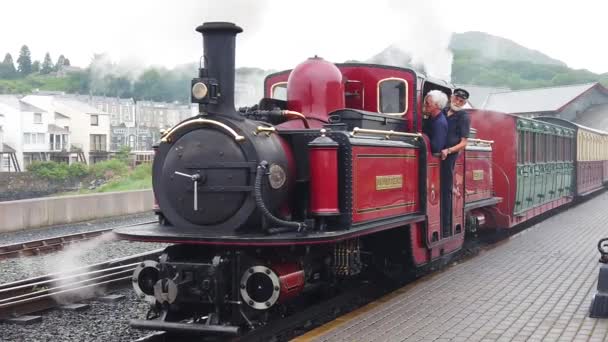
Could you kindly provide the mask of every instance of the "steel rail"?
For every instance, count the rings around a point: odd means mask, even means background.
[[[53,308],[61,304],[92,298],[99,295],[98,290],[104,291],[107,286],[120,286],[130,284],[134,269],[141,261],[159,256],[164,249],[151,251],[78,268],[62,273],[55,273],[0,285],[0,320]]]
[[[37,255],[54,252],[63,249],[64,246],[74,243],[85,241],[101,235],[111,233],[114,228],[105,228],[92,231],[76,233],[42,239],[23,242],[8,245],[0,246],[0,260],[10,258]],[[122,226],[120,228],[144,225],[156,222],[157,221],[149,221],[140,223]]]

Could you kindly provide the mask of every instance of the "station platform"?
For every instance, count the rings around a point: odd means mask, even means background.
[[[549,218],[468,260],[437,273],[426,276],[382,298],[295,339],[294,341],[543,341],[608,341],[608,319],[594,319],[587,316],[595,292],[599,270],[597,243],[599,239],[608,236],[608,192],[596,197]]]

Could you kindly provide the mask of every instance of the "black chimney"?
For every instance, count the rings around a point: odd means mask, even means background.
[[[227,115],[232,117],[236,116],[235,111],[234,99],[235,83],[235,44],[236,34],[242,32],[242,28],[232,23],[226,22],[207,22],[196,28],[196,31],[202,33],[203,37],[205,77],[217,80],[217,100],[210,102],[206,105],[206,111],[211,113]]]

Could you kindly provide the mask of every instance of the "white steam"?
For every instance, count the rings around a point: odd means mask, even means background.
[[[70,245],[60,252],[52,256],[45,259],[45,265],[46,273],[60,273],[67,274],[71,271],[78,268],[83,267],[88,265],[84,258],[88,254],[98,248],[103,244],[113,239],[113,234],[103,234],[87,241],[80,242]],[[66,295],[59,294],[54,298],[59,302],[70,302],[75,299],[88,298],[104,293],[103,291],[92,287],[88,287]],[[74,278],[69,278],[63,279],[60,275],[59,278],[54,280],[53,287],[59,286],[69,288],[77,288],[84,284],[76,285],[72,285],[76,281],[85,281],[91,278],[85,276]]]
[[[109,43],[99,45],[99,50],[112,47],[108,57],[95,62],[93,66],[93,89],[103,89],[107,82],[106,75],[125,76],[133,82],[147,65],[163,65],[168,68],[185,63],[198,63],[203,52],[201,35],[194,30],[198,25],[208,21],[227,21],[236,23],[245,30],[237,36],[236,66],[276,70],[291,69],[307,58],[316,55],[333,62],[360,61],[369,61],[401,66],[413,66],[431,76],[447,80],[451,78],[452,55],[449,49],[451,34],[446,24],[458,17],[451,4],[446,1],[379,0],[372,4],[368,1],[358,0],[257,1],[241,0],[207,1],[185,0],[177,6],[161,2],[151,2],[146,7],[145,15],[136,11],[120,11],[116,20],[117,27],[106,33]],[[263,77],[253,77],[249,86],[256,90],[244,92],[261,94]],[[372,58],[391,45],[395,51],[384,54],[377,60]],[[136,31],[121,26],[126,23],[136,26]],[[249,99],[243,100],[238,104],[253,103]]]
[[[241,68],[236,70],[235,81],[235,105],[236,109],[245,106],[251,106],[259,102],[263,95],[263,83],[266,76],[269,72],[261,69],[253,68]]]
[[[452,33],[445,26],[446,21],[450,19],[445,10],[441,11],[436,2],[426,1],[413,1],[389,0],[392,22],[396,24],[391,31],[397,33],[395,40],[395,46],[411,56],[411,64],[416,65],[422,65],[427,74],[434,77],[450,81],[453,55],[449,48],[450,41]]]

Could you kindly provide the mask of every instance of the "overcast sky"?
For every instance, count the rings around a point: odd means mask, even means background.
[[[60,53],[69,58],[73,65],[87,67],[94,53],[108,52],[113,60],[140,65],[158,64],[170,67],[199,60],[202,50],[201,36],[193,30],[200,23],[211,20],[234,21],[246,30],[237,39],[237,65],[277,69],[290,68],[307,57],[317,54],[331,61],[340,62],[350,59],[365,59],[377,53],[389,44],[399,41],[418,50],[419,58],[449,65],[449,58],[437,52],[445,48],[451,32],[482,31],[504,37],[563,61],[573,68],[585,68],[598,73],[608,72],[608,49],[606,45],[606,22],[608,18],[608,0],[555,1],[512,0],[508,1],[466,0],[451,1],[441,0],[428,1],[390,0],[359,1],[315,0],[290,1],[280,0],[218,0],[211,2],[204,0],[133,0],[77,1],[57,0],[47,1],[21,0],[4,3],[0,19],[0,54],[11,53],[16,61],[20,46],[27,43],[34,59],[42,60],[46,51],[50,52],[54,62]],[[436,73],[446,72],[438,67]]]

